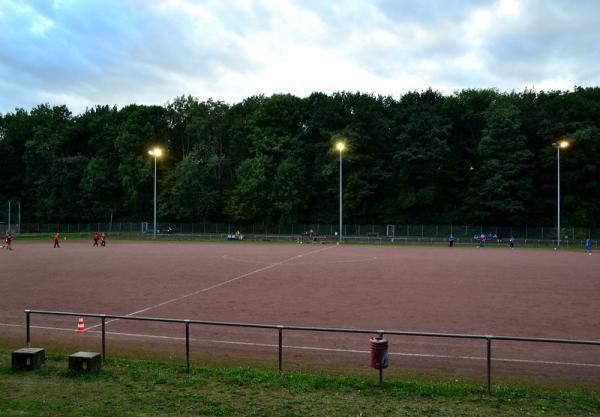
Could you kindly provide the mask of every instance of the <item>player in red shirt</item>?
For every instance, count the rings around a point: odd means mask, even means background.
[[[54,238],[54,248],[60,248],[59,239],[59,233],[55,233]]]
[[[4,246],[6,250],[12,250],[12,233],[9,231],[8,230],[5,234],[5,246]]]
[[[106,233],[104,232],[102,232],[101,237],[101,246],[105,247],[106,245]]]
[[[94,247],[98,247],[99,234],[96,231],[93,236],[93,241],[94,241],[93,245]]]

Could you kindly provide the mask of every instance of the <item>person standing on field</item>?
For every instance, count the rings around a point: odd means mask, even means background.
[[[454,234],[450,234],[448,238],[449,247],[453,247],[455,239],[453,235]]]
[[[93,236],[93,243],[94,241],[93,245],[94,247],[98,247],[99,235],[96,231]]]
[[[4,246],[6,250],[12,250],[12,233],[9,231],[8,230],[5,234],[5,246]]]
[[[55,233],[54,238],[54,248],[60,248],[59,239],[59,233]]]
[[[106,246],[106,233],[104,232],[102,232],[101,237],[101,246],[104,247]]]
[[[589,254],[590,256],[592,253],[591,242],[590,238],[587,238],[585,242],[585,253]]]
[[[486,237],[483,233],[479,236],[479,243],[480,247],[485,247]]]

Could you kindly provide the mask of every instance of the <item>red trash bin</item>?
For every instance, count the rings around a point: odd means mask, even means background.
[[[389,364],[388,355],[388,340],[381,335],[375,336],[370,339],[370,367],[377,369],[382,369],[387,368]]]

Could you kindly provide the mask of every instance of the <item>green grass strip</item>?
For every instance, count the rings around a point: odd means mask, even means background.
[[[525,389],[506,386],[494,386],[494,396],[485,396],[483,386],[463,384],[434,383],[407,381],[389,378],[380,388],[376,381],[346,376],[328,376],[294,372],[279,373],[251,368],[193,367],[188,374],[182,366],[161,362],[110,359],[105,362],[100,372],[93,374],[78,374],[67,370],[67,357],[59,355],[50,355],[47,363],[38,370],[13,372],[10,368],[10,352],[2,351],[0,355],[0,416],[260,416],[409,416],[413,417],[458,416],[462,417],[505,416],[600,416],[600,394],[593,392]]]

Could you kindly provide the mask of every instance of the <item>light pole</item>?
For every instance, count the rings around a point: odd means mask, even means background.
[[[339,150],[339,239],[338,244],[341,244],[343,239],[342,236],[342,224],[343,226],[342,220],[343,206],[342,201],[343,203],[342,190],[342,154],[345,149],[345,142],[338,142],[336,145],[337,150]]]
[[[557,148],[557,249],[560,245],[560,148],[564,149],[569,146],[569,142],[565,140],[552,144]]]
[[[157,204],[157,158],[162,155],[162,150],[156,146],[154,149],[148,151],[148,155],[154,156],[154,210],[153,225],[154,223],[153,232],[153,236],[156,240],[157,226],[157,212],[156,208]]]

